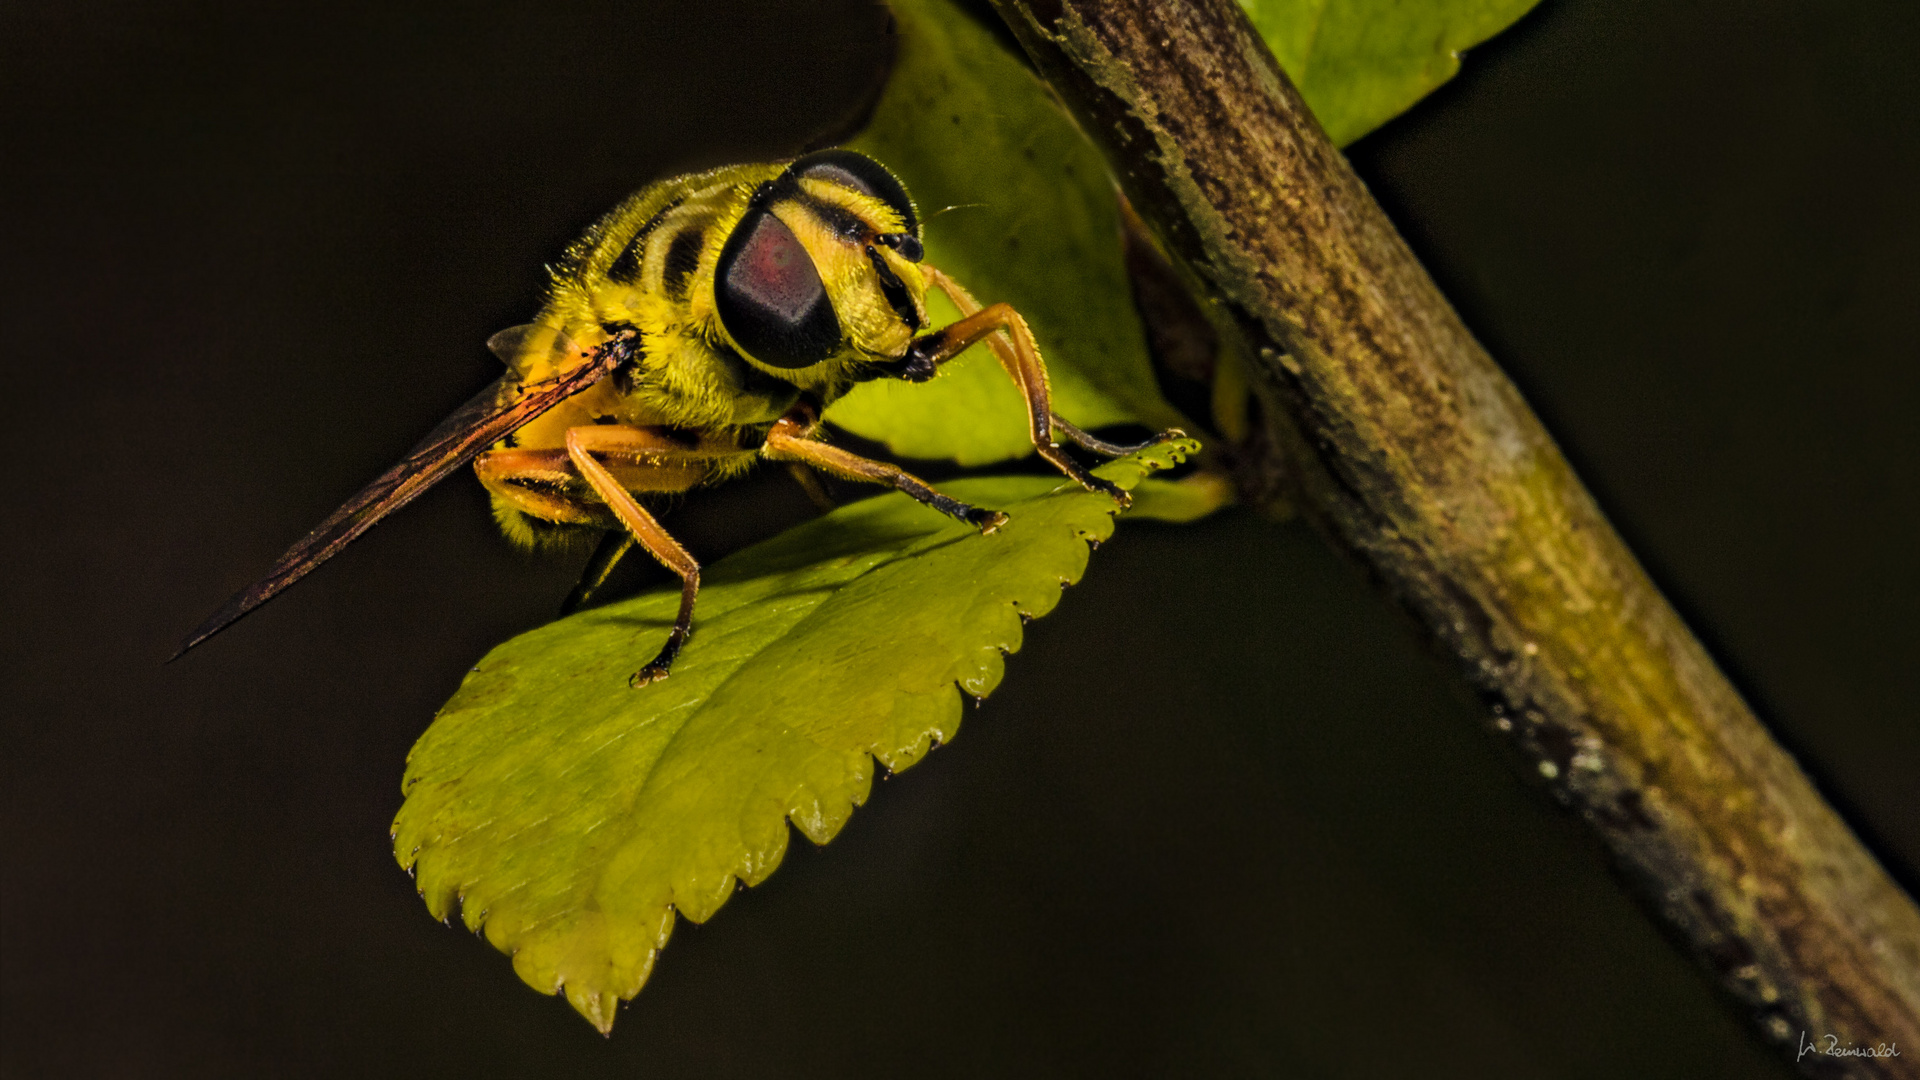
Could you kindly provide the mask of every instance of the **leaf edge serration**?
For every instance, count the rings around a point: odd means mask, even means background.
[[[1004,676],[1004,658],[1020,648],[1022,622],[1050,613],[1064,589],[1084,576],[1090,544],[1077,544],[1078,556],[1053,572],[1000,589],[991,602],[1006,604],[1001,617],[969,622],[940,685],[895,689],[889,718],[875,738],[855,749],[813,743],[813,748],[829,759],[829,783],[802,782],[742,810],[738,851],[718,864],[636,884],[634,878],[646,878],[645,852],[635,858],[641,869],[621,871],[623,853],[600,865],[588,903],[531,922],[514,916],[509,897],[534,883],[523,880],[503,885],[463,871],[448,852],[490,821],[450,837],[443,827],[445,803],[426,806],[416,759],[434,732],[431,726],[409,755],[403,802],[392,830],[395,858],[413,877],[430,914],[446,923],[457,910],[463,924],[512,957],[516,974],[541,993],[564,994],[572,1007],[604,1034],[610,1034],[620,1001],[632,999],[643,988],[673,930],[676,912],[698,923],[710,919],[736,890],[763,882],[779,866],[790,844],[789,825],[818,846],[831,841],[870,795],[875,766],[903,772],[958,734],[966,698],[983,699]],[[1130,490],[1153,471],[1176,465],[1199,446],[1183,438],[1101,466],[1099,473]],[[1061,496],[1085,499],[1100,508],[1066,539],[1099,542],[1111,535],[1116,508],[1102,497],[1063,484],[1025,502]],[[831,594],[838,597],[855,581],[909,563],[922,545],[939,545],[937,531],[850,577]],[[488,663],[522,638],[490,651],[434,721],[447,716]],[[734,676],[730,674],[699,707],[721,697]],[[464,774],[437,783],[442,790],[467,778]],[[652,786],[650,774],[638,790]]]

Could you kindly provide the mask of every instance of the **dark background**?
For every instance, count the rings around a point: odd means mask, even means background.
[[[521,984],[491,947],[430,920],[386,847],[405,752],[476,656],[551,615],[575,567],[521,560],[497,537],[470,477],[443,485],[284,598],[174,666],[158,665],[185,631],[498,370],[479,343],[534,311],[545,259],[631,187],[688,167],[785,155],[852,103],[869,77],[883,22],[865,2],[261,6],[232,0],[16,0],[0,11],[0,310],[11,329],[7,402],[0,1064],[8,1076],[688,1076],[930,1074],[1727,1077],[1784,1074],[1617,887],[1586,836],[1526,785],[1440,662],[1306,529],[1228,512],[1193,528],[1124,525],[953,746],[885,785],[830,848],[798,846],[779,873],[702,928],[684,925],[610,1040]],[[1517,29],[1473,53],[1462,76],[1351,155],[1476,330],[1520,382],[1648,565],[1757,706],[1911,888],[1920,856],[1915,450],[1920,11],[1908,2],[1548,0]],[[774,476],[690,505],[668,522],[709,556],[804,514],[798,495]]]

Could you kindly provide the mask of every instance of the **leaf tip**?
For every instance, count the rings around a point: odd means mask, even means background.
[[[616,1018],[619,1001],[618,995],[612,992],[583,990],[572,985],[562,985],[562,989],[570,1005],[584,1018],[597,1029],[602,1036],[610,1038]]]

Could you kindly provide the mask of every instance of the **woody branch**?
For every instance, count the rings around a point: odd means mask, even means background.
[[[1527,404],[1461,322],[1311,114],[1232,0],[992,0],[1030,56],[1104,152],[1127,193],[1262,386],[1264,437],[1283,449],[1293,500],[1450,654],[1485,703],[1492,721],[1560,801],[1579,815],[1608,848],[1653,915],[1710,967],[1721,988],[1753,1017],[1760,1035],[1789,1054],[1803,1029],[1856,1045],[1898,1043],[1901,1058],[1803,1058],[1802,1068],[1821,1075],[1920,1076],[1920,914],[1757,720],[1622,543]]]

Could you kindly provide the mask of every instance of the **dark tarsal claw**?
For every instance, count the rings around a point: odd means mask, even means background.
[[[1103,493],[1114,499],[1121,509],[1130,508],[1132,501],[1131,493],[1112,482],[1098,476],[1089,476],[1083,483],[1089,490]]]
[[[1003,512],[978,508],[969,508],[964,519],[979,528],[982,535],[992,534],[1009,520],[1009,516]]]
[[[1055,465],[1069,478],[1080,484],[1087,490],[1105,494],[1112,498],[1122,510],[1131,506],[1131,494],[1111,481],[1095,475],[1076,463],[1056,446],[1041,447],[1041,455]]]
[[[629,677],[628,684],[631,689],[638,689],[669,678],[671,667],[683,645],[691,635],[691,631],[676,627],[670,634],[667,643],[654,659]]]
[[[953,518],[974,526],[984,535],[995,531],[1009,519],[1005,513],[976,507],[952,499],[935,492],[923,500],[935,509]]]

